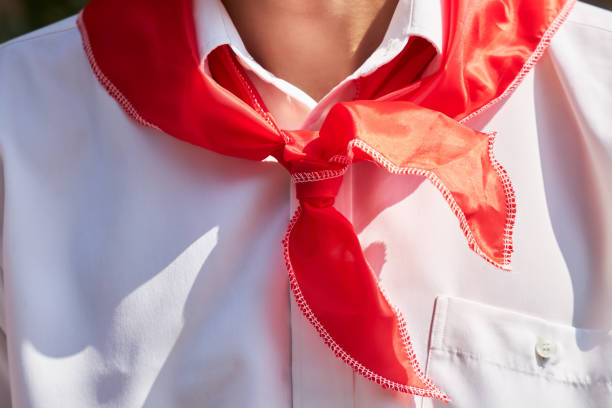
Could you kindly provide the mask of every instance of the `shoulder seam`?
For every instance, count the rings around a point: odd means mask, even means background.
[[[591,28],[601,30],[607,32],[612,33],[612,29],[598,25],[591,24],[579,21],[570,20],[568,19],[567,23],[569,23]]]
[[[77,25],[65,28],[54,31],[44,33],[34,36],[21,39],[17,38],[0,45],[0,50],[7,48],[12,45],[27,42],[45,37],[66,32],[72,30],[76,30],[76,26]]]

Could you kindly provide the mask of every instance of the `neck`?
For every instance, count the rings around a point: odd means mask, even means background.
[[[297,86],[318,101],[336,85],[353,72],[371,55],[381,42],[383,38],[397,4],[397,0],[222,0],[248,51],[262,66],[279,77]]]

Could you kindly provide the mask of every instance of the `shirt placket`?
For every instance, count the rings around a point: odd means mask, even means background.
[[[292,381],[293,408],[354,408],[354,373],[344,362],[337,358],[329,348],[320,338],[318,334],[302,313],[289,288],[290,306]],[[330,108],[337,102],[353,99],[355,91],[354,84],[350,81],[337,88],[320,102],[306,117],[301,128],[313,130],[318,129]],[[335,207],[352,221],[352,172],[349,167],[343,178],[343,182],[337,197]],[[293,182],[290,189],[290,218],[299,206],[296,196],[296,187]]]

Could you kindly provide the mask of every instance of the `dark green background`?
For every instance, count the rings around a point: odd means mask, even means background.
[[[0,0],[0,42],[4,41],[59,20],[76,13],[87,3],[87,0]]]
[[[9,39],[59,20],[76,13],[87,3],[87,0],[0,0],[0,43]],[[612,10],[612,0],[588,0],[587,2]]]

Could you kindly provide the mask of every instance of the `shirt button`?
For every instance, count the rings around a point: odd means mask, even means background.
[[[540,338],[537,342],[535,347],[535,351],[538,357],[542,359],[547,360],[556,355],[557,349],[557,345],[553,342],[547,339]]]

